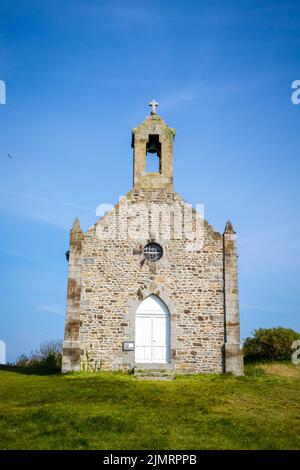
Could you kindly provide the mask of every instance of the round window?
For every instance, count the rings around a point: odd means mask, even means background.
[[[155,243],[148,243],[144,248],[144,255],[147,260],[152,261],[152,262],[157,261],[161,258],[163,254],[163,250],[161,246],[159,244]]]

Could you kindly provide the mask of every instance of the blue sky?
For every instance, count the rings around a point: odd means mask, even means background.
[[[222,232],[227,219],[231,219],[238,235],[240,300],[242,336],[248,335],[254,328],[280,325],[300,330],[299,261],[299,191],[300,107],[291,103],[291,82],[300,78],[300,5],[298,1],[282,0],[265,1],[253,0],[166,1],[36,0],[2,0],[0,4],[0,79],[7,83],[7,105],[0,105],[0,210],[1,214],[0,275],[1,309],[0,339],[7,342],[7,360],[14,361],[18,355],[36,348],[43,340],[63,338],[67,266],[64,254],[68,247],[69,229],[75,217],[79,217],[84,230],[95,223],[97,204],[115,202],[130,189],[132,180],[131,130],[149,114],[148,101],[155,97],[159,103],[159,112],[177,132],[175,140],[175,188],[188,202],[205,204],[205,216],[216,229]]]

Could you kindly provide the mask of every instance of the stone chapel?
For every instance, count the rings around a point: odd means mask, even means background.
[[[68,257],[68,280],[66,322],[63,349],[62,371],[93,370],[130,371],[138,374],[160,375],[230,372],[239,375],[243,375],[243,358],[240,339],[236,234],[231,223],[227,221],[223,235],[219,233],[173,190],[173,144],[175,133],[156,112],[157,102],[151,101],[152,112],[142,124],[132,130],[133,166],[133,188],[109,211],[104,214],[91,228],[84,233],[77,218],[71,230]],[[156,158],[159,166],[153,171],[147,171],[146,158]]]

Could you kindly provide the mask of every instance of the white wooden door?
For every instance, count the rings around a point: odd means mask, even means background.
[[[165,304],[156,295],[151,295],[144,300],[140,305],[136,313],[135,332],[135,362],[140,363],[165,363],[169,362],[169,340],[170,336],[169,327],[169,312]]]
[[[144,362],[148,363],[152,362],[152,315],[136,315],[136,331],[135,350],[136,362]]]

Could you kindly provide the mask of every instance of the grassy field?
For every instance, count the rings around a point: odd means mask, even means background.
[[[117,373],[82,373],[66,375],[32,375],[0,370],[0,449],[224,449],[300,449],[300,367],[286,364],[273,363],[268,365],[248,366],[245,377],[236,378],[232,376],[201,375],[190,377],[179,377],[172,381],[138,381],[133,376]]]

